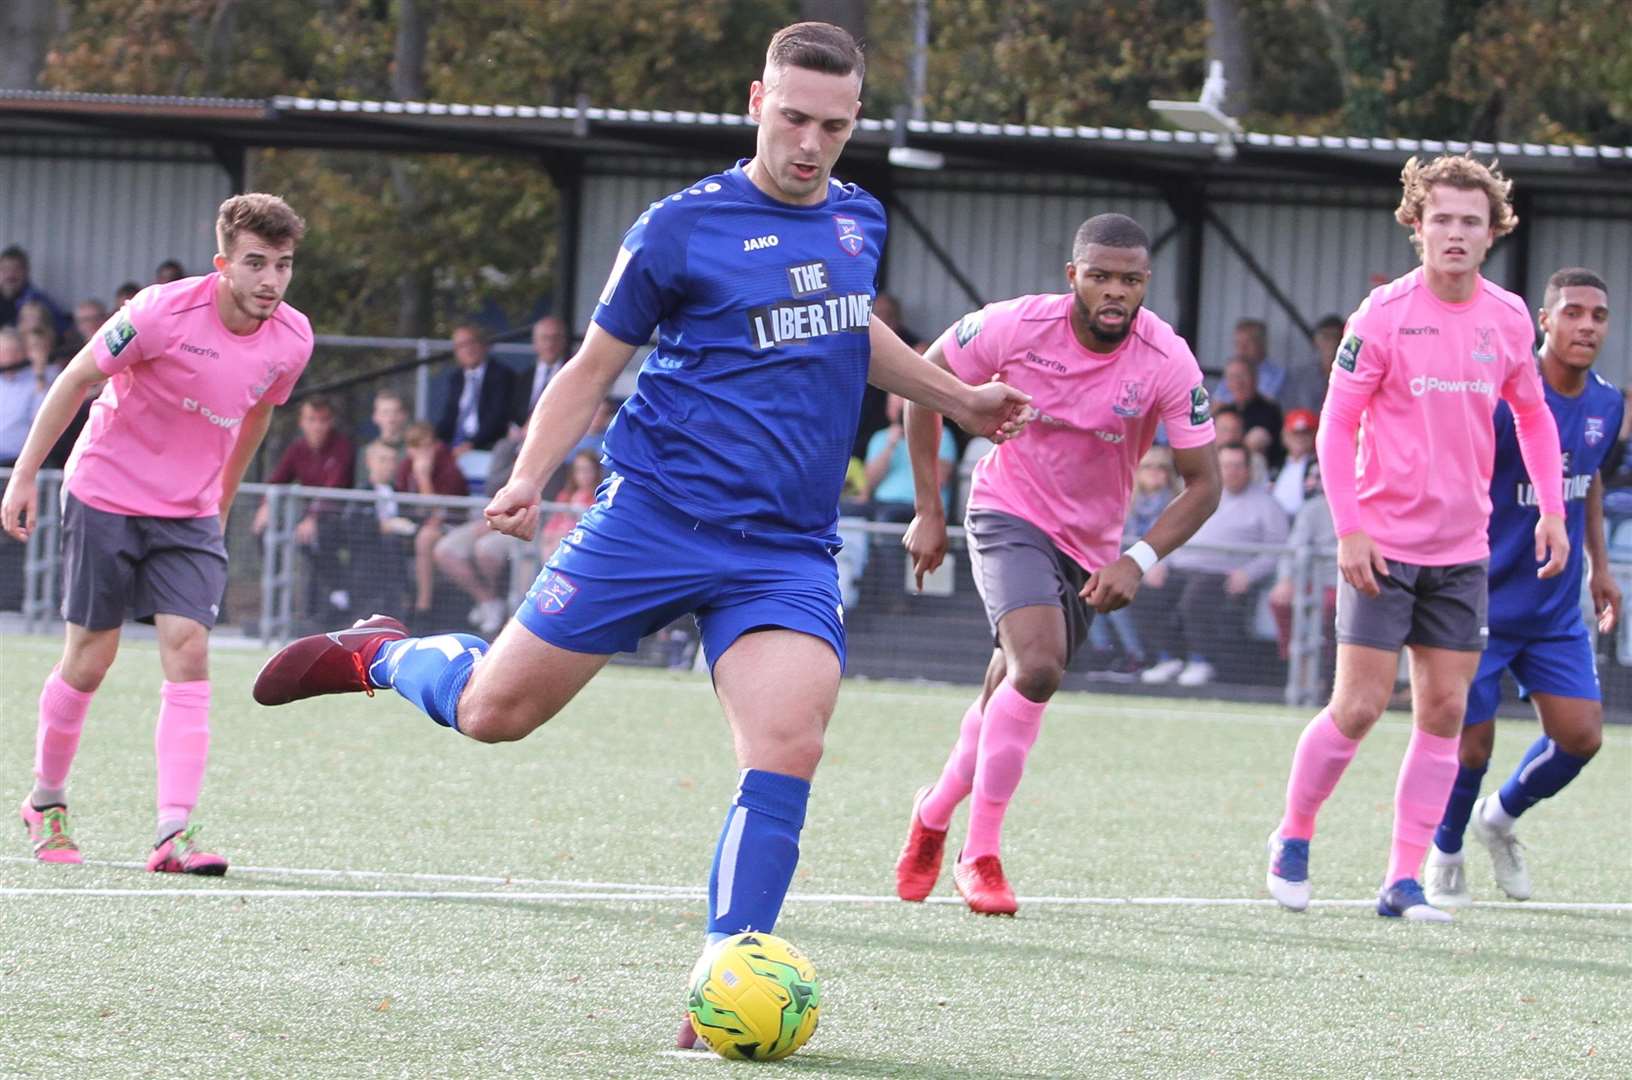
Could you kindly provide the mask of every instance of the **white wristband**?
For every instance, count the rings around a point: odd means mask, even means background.
[[[1138,566],[1142,574],[1147,573],[1159,560],[1159,556],[1147,542],[1140,540],[1125,551],[1124,555],[1133,559]]]

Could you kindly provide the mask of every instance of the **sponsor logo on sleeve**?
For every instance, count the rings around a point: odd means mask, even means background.
[[[955,335],[959,347],[965,347],[982,331],[984,318],[984,310],[968,313],[961,319],[956,328]]]
[[[129,316],[128,311],[121,310],[103,332],[104,343],[111,356],[117,357],[136,335],[137,332]]]
[[[1209,422],[1211,418],[1210,409],[1210,398],[1203,384],[1197,384],[1190,392],[1190,426],[1198,427]]]
[[[1341,345],[1335,361],[1336,365],[1346,371],[1351,373],[1355,372],[1358,359],[1363,346],[1363,339],[1357,334],[1351,332],[1345,338]]]

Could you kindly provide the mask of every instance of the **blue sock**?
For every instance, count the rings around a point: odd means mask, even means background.
[[[749,930],[772,933],[798,861],[800,832],[803,826],[810,789],[810,781],[768,771],[744,769],[718,842],[709,880],[709,941]]]
[[[379,649],[368,673],[370,681],[378,688],[392,688],[438,723],[457,731],[456,709],[459,698],[471,674],[475,661],[485,654],[489,646],[482,638],[467,634],[447,634],[422,638],[404,638]]]
[[[1589,760],[1563,752],[1548,736],[1542,735],[1527,750],[1519,765],[1498,792],[1502,808],[1515,819],[1541,800],[1555,795],[1572,781]]]
[[[1450,854],[1461,851],[1465,832],[1474,804],[1477,800],[1487,767],[1474,769],[1461,765],[1455,779],[1442,820],[1435,834],[1434,845],[1438,850]]]

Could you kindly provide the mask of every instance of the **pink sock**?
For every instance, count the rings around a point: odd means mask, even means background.
[[[981,730],[967,838],[962,850],[962,861],[971,861],[981,856],[998,854],[1003,820],[1008,805],[1020,782],[1028,754],[1038,735],[1046,703],[1032,702],[1015,690],[1010,682],[1005,680],[993,694],[987,705]]]
[[[982,719],[980,700],[978,696],[967,710],[961,722],[959,736],[936,783],[918,806],[919,820],[927,827],[939,830],[946,829],[956,808],[971,792],[974,782]]]
[[[1458,751],[1460,740],[1458,736],[1437,736],[1415,728],[1399,771],[1395,799],[1395,817],[1391,855],[1385,886],[1405,878],[1417,879],[1429,843],[1443,816],[1459,767]]]
[[[160,839],[185,826],[188,817],[197,803],[203,780],[209,744],[210,683],[206,680],[179,683],[166,681],[161,686],[161,707],[155,734],[155,748],[158,770],[157,798]]]
[[[64,803],[67,778],[76,753],[83,725],[93,694],[77,690],[63,680],[58,669],[53,669],[43,687],[39,700],[35,771],[36,783],[31,797],[35,806]]]
[[[1282,838],[1311,839],[1314,835],[1316,815],[1335,787],[1357,750],[1360,741],[1350,739],[1339,731],[1328,709],[1318,714],[1306,727],[1298,742],[1288,783],[1284,816],[1278,831]]]

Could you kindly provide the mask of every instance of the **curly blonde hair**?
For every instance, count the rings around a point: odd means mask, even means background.
[[[1396,221],[1412,230],[1412,244],[1419,244],[1414,229],[1420,222],[1429,191],[1437,184],[1464,190],[1483,191],[1489,200],[1493,239],[1504,236],[1513,231],[1520,221],[1511,203],[1512,181],[1503,176],[1495,159],[1488,166],[1468,153],[1443,155],[1424,165],[1415,155],[1406,162],[1401,174],[1402,198],[1395,212]]]

